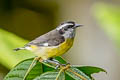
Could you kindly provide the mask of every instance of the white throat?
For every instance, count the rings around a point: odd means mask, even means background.
[[[75,36],[75,32],[77,32],[73,29],[71,29],[67,31],[61,36],[64,36],[64,38],[73,38]]]

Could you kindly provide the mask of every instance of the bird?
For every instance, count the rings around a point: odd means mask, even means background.
[[[33,52],[34,52],[35,55],[40,58],[45,62],[47,62],[54,63],[59,65],[59,64],[54,58],[54,57],[63,55],[65,53],[73,46],[74,38],[75,38],[76,30],[79,27],[84,25],[80,24],[75,23],[77,22],[71,21],[65,21],[67,22],[63,22],[54,29],[45,34],[44,34],[37,38],[26,44],[22,47],[14,49],[15,51],[22,50],[29,50]]]

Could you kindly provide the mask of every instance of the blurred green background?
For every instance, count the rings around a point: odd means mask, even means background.
[[[2,80],[4,76],[8,73],[9,70],[13,67],[19,62],[27,58],[33,57],[34,56],[31,52],[27,51],[22,51],[14,52],[13,49],[19,47],[23,46],[25,44],[29,41],[53,29],[60,23],[64,21],[72,20],[78,22],[76,23],[84,24],[84,27],[78,29],[74,44],[74,45],[71,50],[64,55],[63,56],[66,60],[72,64],[88,65],[101,67],[107,70],[108,74],[108,75],[103,74],[103,73],[95,75],[96,80],[119,80],[120,78],[119,73],[120,75],[120,71],[119,69],[120,65],[119,61],[120,61],[120,12],[120,1],[118,0],[58,0],[18,0],[0,0],[0,80]]]

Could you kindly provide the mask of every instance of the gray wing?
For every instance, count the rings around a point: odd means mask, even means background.
[[[44,46],[46,42],[47,44],[47,46],[56,46],[65,41],[64,37],[62,36],[61,35],[57,30],[53,30],[39,37],[25,45],[26,46],[35,45],[40,46]]]

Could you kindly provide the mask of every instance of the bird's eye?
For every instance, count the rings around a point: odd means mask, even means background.
[[[66,31],[74,26],[72,25],[68,25],[70,26],[67,26],[63,29]]]
[[[74,25],[69,25],[68,28],[72,28],[73,26]]]

